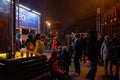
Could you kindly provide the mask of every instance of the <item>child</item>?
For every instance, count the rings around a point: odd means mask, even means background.
[[[62,68],[65,72],[66,70],[67,76],[69,74],[69,70],[70,62],[70,54],[68,50],[68,47],[66,46],[64,46],[62,52],[61,58],[62,64]]]
[[[58,52],[57,51],[53,51],[51,57],[48,62],[49,62],[50,71],[51,73],[52,79],[63,80],[67,80],[65,76],[65,72],[59,68],[58,63]]]

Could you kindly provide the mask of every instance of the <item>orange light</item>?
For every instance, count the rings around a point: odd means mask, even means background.
[[[113,21],[111,18],[110,22],[112,23]]]
[[[115,21],[118,19],[114,18],[114,22]]]
[[[107,25],[107,22],[105,22],[105,25]]]
[[[46,21],[47,26],[50,28],[51,24],[49,21]]]

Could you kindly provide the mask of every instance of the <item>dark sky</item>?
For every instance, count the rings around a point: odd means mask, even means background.
[[[68,24],[73,23],[78,20],[81,20],[88,17],[89,16],[93,16],[91,15],[96,14],[96,8],[100,6],[101,5],[100,1],[102,0],[20,0],[20,4],[21,3],[29,7],[38,11],[42,13],[42,17],[45,16],[44,18],[47,20],[58,21],[59,21],[63,24]]]

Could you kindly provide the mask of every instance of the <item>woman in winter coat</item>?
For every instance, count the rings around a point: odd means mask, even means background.
[[[101,57],[103,58],[104,62],[105,75],[109,74],[108,73],[108,63],[110,62],[110,58],[112,53],[111,52],[112,48],[112,44],[109,36],[105,36],[104,39],[104,40],[101,47]],[[112,64],[110,64],[110,71],[112,74]]]

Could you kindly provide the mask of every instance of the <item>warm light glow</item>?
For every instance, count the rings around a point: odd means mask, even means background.
[[[6,59],[6,53],[0,53],[0,58]]]
[[[114,18],[114,22],[115,21],[118,19]]]
[[[56,33],[57,34],[58,34],[57,30]]]
[[[49,21],[46,21],[47,26],[50,28],[51,24]]]
[[[23,56],[21,56],[21,52],[16,52],[15,58],[17,59],[22,58],[26,58],[27,56],[26,52],[23,52]],[[9,53],[1,53],[0,56],[0,58],[5,59],[7,58],[7,54]],[[30,53],[29,56],[31,56]],[[35,54],[32,55],[35,56]]]
[[[107,22],[105,22],[105,25],[107,25]]]
[[[97,8],[97,13],[101,14],[99,13],[101,13],[101,8]]]
[[[49,26],[52,24],[48,23],[48,27]]]
[[[110,22],[112,23],[113,21],[111,18]]]

